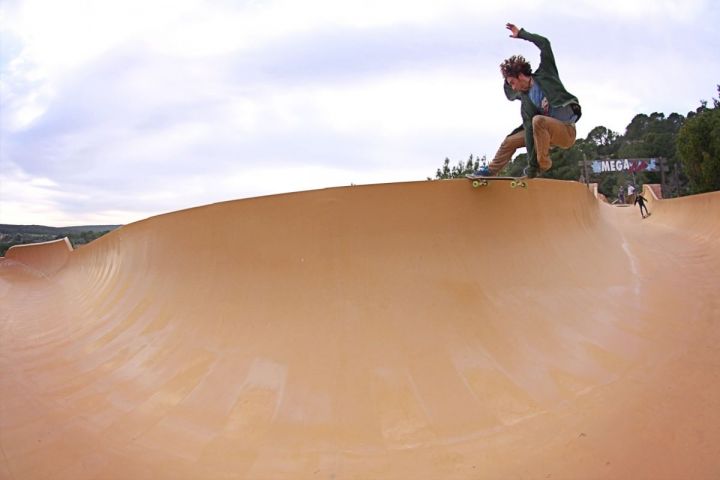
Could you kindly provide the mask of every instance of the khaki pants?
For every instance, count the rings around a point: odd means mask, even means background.
[[[492,176],[497,175],[509,162],[517,149],[525,147],[524,129],[518,132],[507,136],[503,141],[493,159],[488,167]]]
[[[549,155],[550,146],[558,146],[565,149],[569,148],[575,143],[576,133],[576,129],[574,123],[565,123],[548,116],[541,115],[537,115],[532,119],[534,140],[539,169],[544,172],[551,168],[552,162]]]
[[[564,148],[570,148],[575,142],[576,132],[575,125],[562,122],[551,117],[540,115],[536,115],[533,119],[533,130],[535,147],[539,168],[543,171],[550,170],[552,162],[549,156],[549,150],[551,146],[558,146]],[[504,139],[489,166],[491,175],[497,175],[509,162],[517,149],[525,147],[524,129],[519,132],[509,135]]]

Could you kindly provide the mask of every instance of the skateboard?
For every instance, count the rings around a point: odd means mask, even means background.
[[[472,181],[472,187],[477,188],[481,186],[487,186],[492,181],[509,181],[511,188],[515,188],[519,187],[524,188],[528,188],[527,176],[516,177],[504,176],[481,176],[469,174],[465,176]]]

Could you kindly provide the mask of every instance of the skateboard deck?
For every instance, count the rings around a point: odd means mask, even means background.
[[[514,177],[508,176],[481,176],[469,174],[465,176],[472,181],[473,188],[477,188],[481,186],[487,186],[492,181],[509,181],[511,188],[515,188],[519,187],[524,188],[528,188],[527,176]]]

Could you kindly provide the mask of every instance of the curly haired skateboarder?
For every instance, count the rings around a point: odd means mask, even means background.
[[[540,64],[537,70],[533,73],[529,62],[519,55],[512,56],[500,65],[504,81],[504,90],[508,100],[520,100],[523,124],[505,138],[484,174],[495,175],[508,163],[517,149],[523,147],[527,148],[529,164],[526,173],[530,178],[550,169],[553,164],[548,154],[551,146],[570,148],[575,142],[576,135],[575,122],[581,117],[581,109],[577,98],[566,90],[561,82],[549,40],[541,36],[518,28],[509,22],[505,27],[511,31],[511,38],[518,38],[532,42],[540,49]]]

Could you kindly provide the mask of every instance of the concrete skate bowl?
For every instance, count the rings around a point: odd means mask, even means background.
[[[5,258],[19,262],[43,275],[52,275],[62,268],[68,260],[73,249],[67,237],[58,240],[26,245],[16,245],[9,248]]]
[[[0,261],[0,479],[324,479],[717,478],[720,473],[720,273],[720,197],[717,193],[674,200],[651,200],[652,217],[642,220],[637,208],[616,208],[598,201],[583,184],[533,179],[527,189],[513,189],[501,181],[474,190],[465,180],[337,188],[221,203],[155,217],[125,226],[69,254],[66,263],[53,275],[13,258]]]

